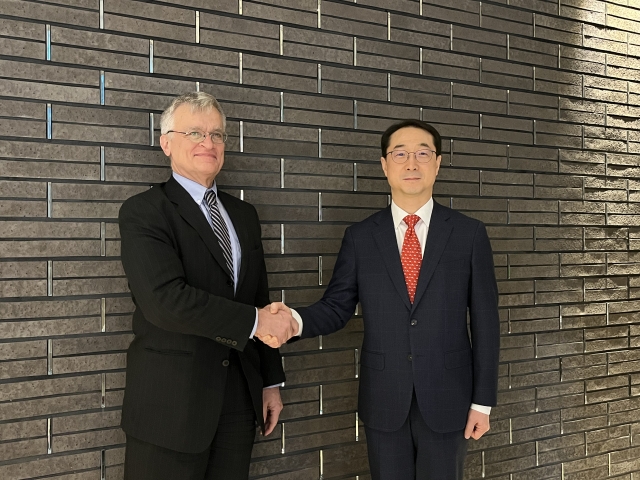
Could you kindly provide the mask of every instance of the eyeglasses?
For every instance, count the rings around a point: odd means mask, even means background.
[[[408,152],[404,150],[394,150],[386,154],[391,156],[395,163],[402,164],[406,162],[413,153],[418,163],[428,163],[433,159],[436,152],[429,149],[423,149],[413,152]]]
[[[198,131],[182,132],[180,131],[170,130],[165,133],[179,133],[183,135],[194,143],[198,144],[204,142],[208,134],[213,144],[224,144],[229,136],[225,133],[217,131],[213,132],[206,133]]]

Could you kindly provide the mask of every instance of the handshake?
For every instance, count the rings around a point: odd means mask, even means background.
[[[258,309],[258,325],[254,336],[267,345],[273,348],[277,348],[284,344],[293,336],[298,334],[299,329],[299,325],[295,318],[292,316],[291,309],[281,302],[274,302],[261,309]]]

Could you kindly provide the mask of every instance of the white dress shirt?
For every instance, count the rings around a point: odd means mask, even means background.
[[[433,209],[433,199],[431,198],[428,202],[415,212],[415,215],[419,216],[420,220],[416,223],[414,229],[421,247],[421,251],[423,258],[430,222],[431,216]],[[393,200],[391,203],[391,210],[396,236],[399,252],[401,253],[406,232],[408,227],[404,220],[405,217],[410,214],[398,207]]]
[[[431,216],[433,211],[433,198],[430,198],[428,202],[417,210],[414,215],[419,215],[420,219],[416,224],[414,229],[420,245],[423,257],[427,239]],[[408,227],[404,219],[409,213],[402,210],[392,199],[391,206],[391,212],[397,241],[398,249],[401,254],[405,236]],[[491,411],[491,407],[474,404],[472,403],[470,408],[485,414],[489,415]],[[292,309],[293,316],[298,321],[299,327],[298,335],[302,334],[302,318],[296,311]]]

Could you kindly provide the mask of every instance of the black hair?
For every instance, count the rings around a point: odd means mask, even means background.
[[[433,138],[433,139],[437,157],[441,155],[441,136],[435,127],[423,121],[415,119],[407,119],[392,125],[386,129],[381,138],[381,147],[382,157],[387,157],[387,150],[389,146],[390,138],[395,132],[403,128],[410,127],[422,129],[430,134]]]

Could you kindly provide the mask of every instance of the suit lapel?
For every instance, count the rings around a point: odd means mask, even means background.
[[[226,264],[223,252],[220,246],[217,238],[212,228],[207,221],[205,216],[193,199],[189,194],[172,176],[167,182],[164,187],[165,194],[176,206],[176,208],[181,217],[195,229],[217,262],[232,279],[233,277]]]
[[[426,243],[414,301],[413,308],[417,305],[426,290],[441,256],[447,244],[447,242],[453,228],[449,221],[449,211],[434,201],[433,210],[429,226],[428,234]]]
[[[243,220],[242,213],[238,206],[234,197],[218,190],[218,194],[220,199],[232,222],[241,247],[240,270],[238,276],[238,281],[236,287],[236,292],[238,292],[246,274],[249,266],[248,255],[252,248],[252,243],[249,236],[249,233]]]
[[[408,309],[411,309],[411,304],[409,298],[400,257],[390,206],[382,211],[378,220],[378,225],[377,232],[373,234],[375,240],[392,282]]]

